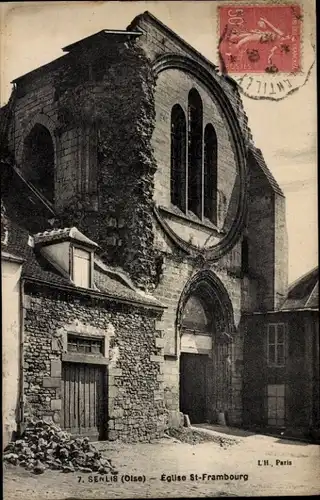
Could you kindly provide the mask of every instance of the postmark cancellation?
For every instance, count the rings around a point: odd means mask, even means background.
[[[305,36],[303,8],[299,3],[284,3],[280,4],[275,2],[253,3],[232,2],[218,5],[218,13],[219,55],[222,72],[228,74],[234,78],[240,86],[244,94],[253,98],[261,98],[278,100],[293,92],[306,82],[314,61],[314,50],[309,36]]]

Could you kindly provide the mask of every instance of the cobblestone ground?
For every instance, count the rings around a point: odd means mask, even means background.
[[[237,443],[224,449],[214,442],[207,442],[194,445],[176,442],[171,439],[163,439],[151,444],[128,445],[111,443],[99,443],[99,447],[113,462],[119,472],[118,482],[106,482],[106,476],[72,473],[67,474],[48,470],[42,476],[36,476],[19,467],[9,466],[4,470],[4,500],[95,499],[180,497],[309,495],[320,494],[320,446],[282,440],[272,437],[249,434],[235,437]],[[172,475],[185,475],[186,481],[171,481],[161,480]],[[130,476],[145,476],[145,482],[134,481]],[[247,475],[238,480],[230,479],[230,475]],[[209,475],[222,475],[223,479],[212,480]],[[95,477],[101,477],[103,481],[95,482]]]

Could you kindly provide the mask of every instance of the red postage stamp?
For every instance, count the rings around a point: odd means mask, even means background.
[[[220,39],[219,50],[224,72],[233,73],[298,73],[301,68],[301,26],[302,18],[300,6],[295,4],[277,5],[273,4],[265,5],[234,5],[222,6],[219,9]]]

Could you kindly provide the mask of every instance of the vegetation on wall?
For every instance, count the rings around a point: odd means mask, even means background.
[[[87,202],[81,192],[77,200],[71,200],[63,216],[74,224],[78,221],[83,230],[99,243],[103,250],[106,259],[124,267],[131,275],[136,284],[144,288],[152,287],[156,279],[156,258],[153,248],[152,213],[155,164],[151,143],[155,119],[154,93],[155,79],[150,62],[141,48],[132,42],[124,43],[117,42],[83,53],[72,56],[57,76],[56,97],[64,128],[79,127],[90,127],[97,132],[97,179],[98,209],[94,212],[86,207]]]

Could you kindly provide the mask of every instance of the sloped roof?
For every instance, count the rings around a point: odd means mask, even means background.
[[[151,295],[136,288],[128,274],[121,268],[109,266],[103,262],[99,256],[95,256],[95,285],[102,291],[115,294],[115,296],[122,297],[124,292],[129,299],[130,296],[136,300],[137,296],[157,306],[161,306],[161,303]]]
[[[38,233],[34,235],[34,239],[35,243],[40,245],[45,244],[56,243],[69,240],[76,241],[91,247],[98,247],[98,244],[93,241],[87,237],[82,233],[75,227],[70,227],[72,228],[54,229]]]
[[[310,309],[318,310],[319,306],[319,271],[318,266],[310,271],[290,285],[288,292],[287,297],[280,310]]]
[[[12,158],[0,156],[1,176],[1,197],[11,221],[22,227],[31,233],[34,233],[40,230],[48,224],[48,220],[55,217],[55,212],[52,206],[31,183],[27,182],[19,170],[14,166]]]
[[[273,191],[278,194],[284,197],[284,194],[282,190],[271,172],[267,166],[266,162],[265,161],[261,150],[253,145],[254,144],[250,144],[249,147],[249,153],[252,153],[251,154],[264,175]]]
[[[9,220],[8,223],[8,241],[6,245],[2,246],[2,251],[8,252],[24,259],[24,262],[22,270],[22,277],[29,277],[54,284],[59,285],[70,285],[70,281],[68,280],[59,273],[56,270],[52,265],[48,263],[44,257],[34,250],[29,232],[24,229],[13,222]]]
[[[161,307],[160,302],[151,296],[147,296],[143,294],[138,291],[128,287],[124,283],[119,276],[115,275],[114,273],[102,272],[96,269],[95,270],[95,283],[97,287],[100,291],[111,295],[116,298],[129,300],[135,302],[140,302],[151,304],[156,306]]]
[[[64,287],[72,288],[75,290],[84,291],[84,289],[78,287],[70,280],[61,274],[37,249],[33,244],[34,240],[27,231],[8,219],[8,239],[7,244],[1,246],[1,250],[6,255],[11,254],[23,261],[22,268],[22,277],[28,280],[44,283],[58,287]],[[102,298],[107,295],[109,298],[130,303],[137,306],[142,305],[148,306],[152,308],[164,308],[160,302],[153,298],[126,284],[122,276],[118,275],[117,270],[104,272],[97,270],[95,265],[94,280],[97,289],[88,289],[87,292],[99,297],[99,292]],[[64,232],[68,233],[76,228],[67,228]]]

